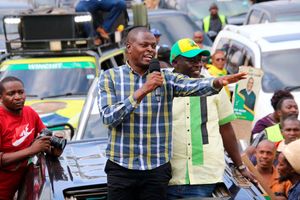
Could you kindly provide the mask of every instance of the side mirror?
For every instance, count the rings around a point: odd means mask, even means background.
[[[74,128],[71,124],[67,123],[59,123],[61,124],[56,124],[48,126],[46,127],[49,129],[52,131],[53,131],[53,135],[57,135],[61,136],[66,139],[69,140],[71,140],[75,133],[75,129]]]

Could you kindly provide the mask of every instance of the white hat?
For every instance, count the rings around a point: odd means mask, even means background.
[[[300,173],[300,139],[297,140],[292,142],[288,144],[282,152],[292,167],[299,175]]]

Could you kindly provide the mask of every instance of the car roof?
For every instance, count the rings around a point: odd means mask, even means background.
[[[173,14],[174,15],[180,14],[184,15],[188,15],[184,12],[179,10],[169,9],[157,8],[159,9],[151,9],[147,10],[148,17],[149,16],[154,16],[159,15],[157,16],[167,15],[169,16]],[[132,9],[129,9],[128,12],[128,13],[131,18],[133,14]]]
[[[17,10],[18,11],[24,11],[30,9],[34,8],[33,7],[31,4],[24,2],[18,1],[18,2],[0,1],[0,15],[2,16],[8,14],[15,14]]]
[[[276,15],[280,13],[293,12],[299,12],[300,8],[300,1],[282,0],[277,0],[279,1],[274,1],[258,3],[253,5],[252,8],[262,9],[267,11],[272,15]]]
[[[226,31],[233,32],[250,40],[255,43],[257,43],[260,47],[261,51],[274,51],[278,50],[291,49],[300,48],[300,21],[298,22],[280,22],[260,24],[247,25],[241,26],[227,25],[223,30]]]
[[[159,9],[152,10],[148,10],[148,14],[151,15],[166,15],[175,14],[173,15],[178,14],[186,14],[185,12],[178,10],[167,9],[163,9],[159,8]]]

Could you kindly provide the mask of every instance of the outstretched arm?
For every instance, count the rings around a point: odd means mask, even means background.
[[[246,77],[247,73],[241,72],[243,73],[232,74],[234,75],[228,75],[216,78],[215,79],[213,82],[213,86],[218,89],[220,89],[224,86],[228,85],[229,84],[238,82],[239,80],[246,79]]]

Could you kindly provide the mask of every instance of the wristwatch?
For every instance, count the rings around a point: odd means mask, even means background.
[[[236,168],[240,171],[242,171],[246,170],[246,166],[243,164],[239,166]]]

